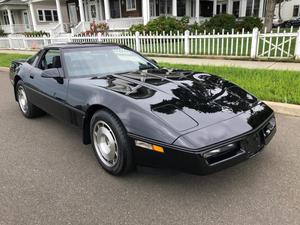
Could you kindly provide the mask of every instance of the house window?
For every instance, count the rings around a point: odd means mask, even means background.
[[[126,11],[131,11],[136,10],[136,0],[126,0]]]
[[[299,5],[294,5],[293,12],[293,17],[297,17],[299,14]]]
[[[227,4],[225,3],[221,4],[217,4],[217,14],[223,14],[227,12]]]
[[[3,11],[3,20],[5,25],[9,25],[9,21],[8,12],[7,11]],[[15,23],[15,21],[13,13],[11,13],[12,17],[12,21],[14,25]]]
[[[49,9],[45,10],[39,10],[41,9],[37,10],[38,14],[38,18],[40,22],[51,22],[58,21],[58,17],[57,10],[53,10]]]

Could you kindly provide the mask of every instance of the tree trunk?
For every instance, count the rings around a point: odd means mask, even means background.
[[[273,20],[275,8],[276,2],[276,0],[266,0],[266,12],[264,26],[267,30],[267,32],[270,32],[272,29]]]

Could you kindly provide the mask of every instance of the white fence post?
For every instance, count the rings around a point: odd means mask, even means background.
[[[8,39],[9,45],[9,49],[13,49],[12,39],[9,35]]]
[[[27,41],[25,36],[23,39],[23,41],[24,49],[28,49],[28,46]]]
[[[252,35],[251,50],[251,55],[250,55],[252,59],[255,59],[257,55],[257,50],[259,38],[259,32],[258,28],[254,28],[252,32],[253,32]]]
[[[140,50],[140,42],[139,33],[137,30],[135,33],[136,48],[135,50],[139,52]]]
[[[300,60],[300,28],[297,33],[296,41],[295,52],[295,60],[298,61]]]
[[[189,30],[186,30],[184,33],[184,53],[185,55],[189,55],[190,51],[189,48]]]

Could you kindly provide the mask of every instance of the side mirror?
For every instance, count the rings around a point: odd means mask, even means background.
[[[52,69],[48,69],[44,70],[41,74],[41,77],[46,78],[60,78],[64,77],[62,75],[62,73],[59,68],[50,68]]]
[[[156,65],[158,65],[157,61],[153,59],[149,59],[150,62]]]

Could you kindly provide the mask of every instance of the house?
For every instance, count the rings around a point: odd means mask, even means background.
[[[300,0],[285,0],[281,3],[276,5],[275,12],[275,18],[280,19],[283,21],[289,20],[293,18],[300,17]],[[280,13],[279,11],[280,9]]]
[[[72,28],[73,33],[79,33],[89,29],[89,26],[92,21],[101,22],[107,22],[111,30],[122,30],[127,29],[134,24],[146,23],[150,20],[159,16],[164,15],[178,17],[187,16],[191,17],[191,22],[198,21],[203,21],[217,14],[226,13],[232,14],[237,17],[241,17],[253,15],[263,17],[265,4],[265,0],[0,0],[0,28],[9,33],[21,33],[25,31],[38,31],[42,30],[56,34],[67,32]]]

